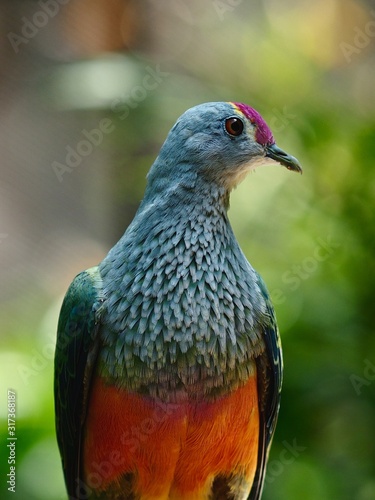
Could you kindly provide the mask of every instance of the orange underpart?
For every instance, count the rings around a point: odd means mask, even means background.
[[[258,452],[259,418],[256,377],[251,377],[246,385],[215,401],[203,402],[163,403],[135,394],[130,394],[107,385],[101,379],[96,379],[92,390],[86,426],[86,436],[84,446],[85,483],[91,490],[104,491],[110,487],[112,491],[120,488],[121,477],[125,474],[134,474],[134,491],[144,499],[204,497],[209,491],[215,475],[237,473],[243,475],[251,483],[255,472]]]

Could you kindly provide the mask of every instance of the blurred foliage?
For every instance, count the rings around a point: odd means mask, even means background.
[[[40,192],[31,195],[52,214],[49,227],[41,230],[37,219],[31,223],[39,238],[28,236],[23,262],[8,266],[7,291],[0,309],[3,321],[0,361],[1,436],[1,498],[7,498],[6,389],[13,388],[17,393],[17,493],[9,498],[64,499],[64,487],[54,431],[53,387],[53,351],[57,319],[62,297],[74,274],[98,262],[126,228],[142,196],[146,173],[174,120],[190,105],[209,100],[245,101],[259,110],[273,129],[278,145],[298,158],[305,169],[302,177],[275,166],[259,169],[232,194],[230,217],[239,242],[253,266],[263,275],[274,301],[283,343],[285,372],[280,418],[270,457],[264,500],[371,500],[375,498],[375,345],[373,311],[374,290],[375,104],[374,96],[375,16],[370,3],[345,0],[291,1],[261,0],[253,2],[161,2],[150,2],[139,37],[144,38],[145,26],[153,25],[153,44],[135,45],[113,59],[114,65],[87,75],[92,88],[81,92],[69,79],[75,65],[85,62],[82,54],[63,61],[49,57],[32,67],[35,89],[20,90],[25,107],[34,99],[33,117],[61,120],[64,135],[73,128],[76,145],[83,128],[91,130],[104,118],[110,118],[115,128],[86,160],[59,183],[51,169],[52,160],[63,158],[70,136],[48,150],[45,171],[35,173]],[[154,89],[138,93],[135,101],[117,94],[123,85],[129,95],[151,67],[166,72]],[[0,227],[8,235],[1,240],[1,251],[12,253],[12,242],[23,229],[14,225]],[[41,34],[20,49],[48,48]],[[91,68],[102,63],[102,54],[90,54]],[[20,54],[8,58],[9,71],[22,60]],[[45,120],[40,141],[45,144],[50,121]],[[55,124],[50,134],[62,136]],[[77,109],[86,96],[88,104]],[[44,106],[45,115],[40,115],[39,105]],[[112,106],[117,97],[121,106]],[[28,12],[38,9],[34,3]]]

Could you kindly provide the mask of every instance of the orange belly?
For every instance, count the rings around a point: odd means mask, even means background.
[[[259,427],[259,418],[256,377],[252,376],[245,385],[226,396],[211,402],[162,403],[137,394],[130,394],[107,385],[97,377],[93,387],[87,416],[84,449],[84,459],[85,485],[98,493],[108,490],[120,492],[124,474],[134,474],[132,489],[141,499],[171,499],[206,498],[216,475],[242,474],[251,485],[254,476],[257,462]]]

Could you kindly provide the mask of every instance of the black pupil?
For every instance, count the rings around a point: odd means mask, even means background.
[[[241,120],[237,118],[230,118],[226,120],[225,126],[227,131],[230,135],[237,136],[241,134],[243,130],[243,124]]]

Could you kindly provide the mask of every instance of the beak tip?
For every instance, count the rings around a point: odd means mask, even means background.
[[[267,147],[266,156],[271,158],[275,161],[286,167],[289,170],[297,172],[302,174],[302,169],[298,160],[294,156],[289,155],[279,148],[275,143]]]
[[[298,164],[300,163],[297,163],[292,166],[288,166],[286,167],[287,169],[298,173],[302,175],[303,171],[300,165]]]

